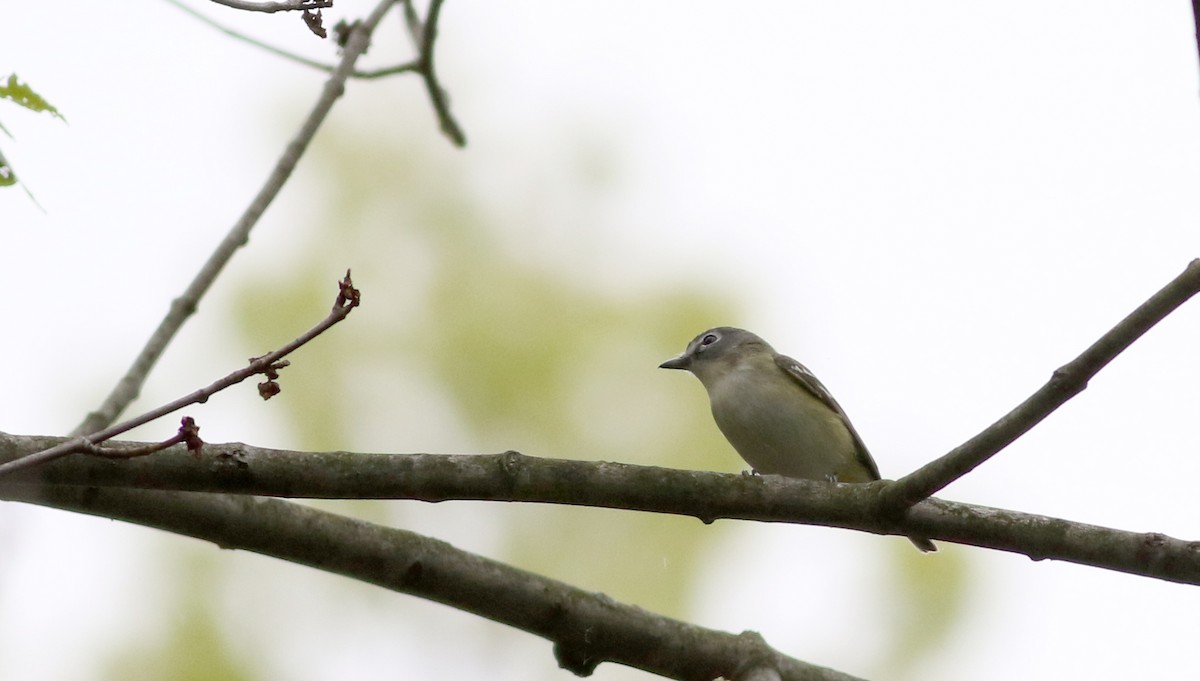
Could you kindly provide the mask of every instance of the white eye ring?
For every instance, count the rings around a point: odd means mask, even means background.
[[[713,344],[719,340],[718,336],[714,334],[706,334],[701,340],[700,344],[700,348],[703,348]]]

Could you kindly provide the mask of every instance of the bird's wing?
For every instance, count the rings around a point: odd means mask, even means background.
[[[858,459],[869,471],[874,480],[880,479],[878,468],[858,433],[843,410],[830,393],[811,371],[795,359],[776,353],[775,358],[776,365],[790,376],[802,387],[821,401],[838,415],[850,434],[855,444]]]

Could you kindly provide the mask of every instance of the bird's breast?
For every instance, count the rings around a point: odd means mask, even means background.
[[[760,473],[819,480],[834,478],[844,482],[863,482],[873,478],[859,462],[853,438],[839,415],[805,389],[781,373],[779,381],[759,381],[744,372],[732,372],[709,390],[712,412],[719,428],[742,458]]]

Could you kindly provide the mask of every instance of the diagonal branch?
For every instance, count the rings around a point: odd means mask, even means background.
[[[421,74],[441,129],[454,145],[463,148],[466,144],[465,134],[449,110],[448,98],[439,81],[434,62],[434,46],[438,33],[438,23],[442,6],[444,0],[431,0],[425,21],[421,21],[414,4],[413,0],[401,0],[402,14],[405,26],[417,51],[416,70]]]
[[[458,549],[442,541],[274,499],[191,493],[53,486],[14,486],[3,490],[12,499],[141,524],[213,542],[222,548],[239,548],[331,572],[454,607],[553,641],[557,664],[581,676],[589,675],[601,662],[615,662],[671,678],[696,681],[718,678],[739,679],[752,670],[772,668],[788,681],[854,681],[852,676],[783,656],[752,632],[734,636],[654,614],[566,584]]]
[[[448,98],[439,81],[434,62],[434,46],[438,33],[438,21],[444,0],[431,0],[427,15],[418,40],[418,69],[422,76],[442,131],[457,147],[464,147],[466,143],[465,134],[449,110]],[[411,0],[405,6],[411,8]]]
[[[1200,258],[1190,262],[1183,272],[1110,330],[1074,360],[1055,371],[1046,384],[1005,416],[974,437],[945,455],[887,486],[882,492],[880,502],[886,512],[898,512],[934,494],[981,464],[1039,423],[1059,407],[1086,388],[1089,380],[1117,356],[1164,318],[1200,291]]]
[[[839,485],[771,476],[747,476],[611,463],[536,458],[512,452],[490,455],[376,454],[271,450],[235,443],[205,445],[205,458],[198,461],[180,448],[144,459],[117,462],[91,458],[65,460],[6,478],[0,485],[0,499],[39,486],[214,492],[300,498],[349,499],[477,500],[556,504],[620,509],[695,517],[708,524],[718,519],[812,524],[883,534],[909,534],[1023,554],[1035,559],[1054,559],[1181,583],[1200,584],[1200,542],[1189,542],[1154,533],[1135,533],[1027,513],[934,499],[918,502],[898,521],[879,513],[876,494],[887,482]],[[58,438],[0,436],[0,462],[55,444]],[[112,442],[113,449],[140,445]]]
[[[237,250],[247,243],[250,232],[290,177],[301,157],[335,103],[344,92],[346,80],[352,72],[356,61],[365,52],[374,30],[396,0],[381,0],[366,20],[353,27],[339,64],[325,84],[321,95],[299,130],[276,163],[275,167],[253,200],[207,260],[182,294],[172,302],[168,312],[125,374],[98,408],[92,412],[74,429],[73,434],[80,435],[97,431],[112,423],[139,394],[147,376],[181,327],[195,313],[200,301]]]

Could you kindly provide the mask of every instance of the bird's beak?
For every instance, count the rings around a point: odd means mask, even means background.
[[[691,362],[691,358],[686,352],[676,357],[659,364],[659,368],[672,369],[688,369]]]

